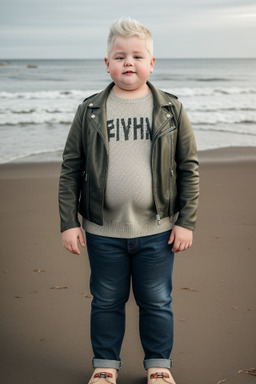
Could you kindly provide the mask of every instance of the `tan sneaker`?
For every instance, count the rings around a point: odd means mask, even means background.
[[[98,372],[92,375],[91,380],[90,378],[89,384],[95,384],[93,383],[102,384],[116,384],[116,379],[114,378],[112,373],[103,371],[105,372]]]
[[[170,372],[169,373],[163,372],[155,372],[157,373],[153,373],[150,375],[150,379],[148,380],[148,384],[166,384],[164,383],[172,384],[176,384]]]

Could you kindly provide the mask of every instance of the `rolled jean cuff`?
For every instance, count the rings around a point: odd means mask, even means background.
[[[171,359],[146,359],[148,360],[144,360],[144,366],[145,370],[146,370],[153,367],[158,368],[164,368],[171,369],[173,364]]]
[[[93,368],[112,368],[118,370],[120,370],[121,366],[121,361],[116,360],[112,360],[102,359],[93,358],[92,363],[93,364]]]

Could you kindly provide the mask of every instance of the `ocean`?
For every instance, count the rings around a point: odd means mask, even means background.
[[[103,89],[111,80],[106,72],[104,60],[80,60],[10,60],[7,65],[0,65],[0,164],[11,162],[38,161],[49,161],[60,160],[65,141],[74,115],[77,107],[86,97]],[[248,146],[256,147],[256,59],[157,59],[154,71],[149,80],[156,86],[177,96],[184,105],[192,122],[199,151],[225,147]]]

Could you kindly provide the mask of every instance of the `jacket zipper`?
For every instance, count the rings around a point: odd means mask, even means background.
[[[170,191],[170,206],[169,213],[171,217],[173,213],[172,210],[172,202],[173,198],[172,193],[172,186],[173,180],[171,179],[175,177],[173,169],[173,158],[174,148],[173,143],[173,139],[171,136],[171,174],[172,178],[171,178],[169,187]]]
[[[159,214],[156,214],[156,216],[157,224],[160,225],[161,223],[161,219]]]
[[[156,135],[152,144],[152,149],[157,139],[158,139],[169,132],[173,131],[176,127],[177,126],[173,125],[169,128],[164,130],[165,131],[160,132]],[[160,225],[161,223],[161,219],[160,215],[157,210],[157,206],[154,194],[154,178],[153,180],[153,198],[155,203],[156,211],[156,216],[157,224]],[[152,158],[152,171],[153,169],[153,156]],[[171,165],[171,172],[173,172],[172,167],[172,162]],[[172,155],[171,153],[171,161],[173,161]],[[171,148],[172,150],[172,147]]]
[[[173,131],[176,127],[177,126],[173,125],[169,128],[168,128],[161,132],[158,132],[155,137],[153,143],[152,141],[152,146],[153,146],[156,140],[169,132]]]

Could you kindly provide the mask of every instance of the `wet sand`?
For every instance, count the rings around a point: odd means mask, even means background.
[[[0,382],[4,384],[86,384],[91,374],[91,361],[92,355],[89,334],[89,317],[91,297],[89,291],[89,266],[85,251],[79,256],[71,255],[62,248],[59,226],[57,199],[58,178],[60,167],[59,163],[37,163],[33,164],[9,164],[0,166],[0,194],[1,272],[0,287],[1,291],[0,344]],[[256,148],[232,148],[200,153],[201,192],[197,227],[192,248],[184,253],[176,255],[174,275],[173,305],[175,317],[175,339],[172,357],[174,362],[173,375],[178,384],[248,384],[255,383],[256,377],[237,371],[256,367],[256,302],[255,298],[256,254],[255,240],[256,236]],[[118,379],[119,384],[139,384],[146,383],[142,364],[143,356],[138,334],[138,312],[132,294],[127,309],[127,329],[122,351],[123,366]]]

